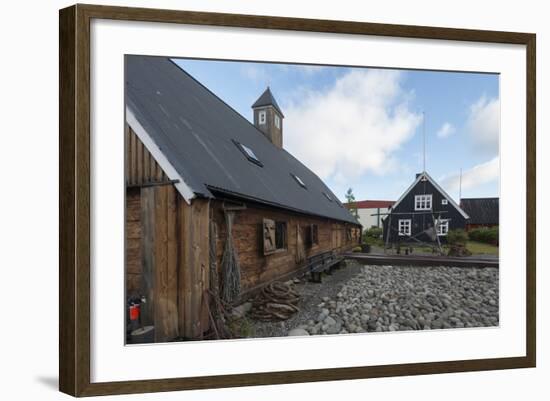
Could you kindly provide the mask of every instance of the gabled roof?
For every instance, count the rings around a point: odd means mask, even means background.
[[[424,171],[424,172],[418,174],[414,182],[409,187],[401,196],[395,203],[392,207],[394,210],[399,204],[406,196],[424,177],[448,200],[450,204],[454,206],[465,219],[469,218],[468,214],[462,209],[460,207],[443,189],[428,173]]]
[[[272,105],[284,118],[284,115],[281,110],[276,101],[269,87],[267,87],[265,91],[262,94],[256,101],[252,106],[252,108],[254,108]]]
[[[353,203],[353,207],[357,209],[361,209],[382,208],[390,208],[395,202],[396,201],[380,200],[363,200],[361,201],[357,201]],[[349,203],[343,204],[348,208],[352,206]]]
[[[462,198],[460,204],[462,208],[470,217],[468,224],[494,225],[499,225],[499,198],[494,198]]]
[[[182,180],[192,196],[214,198],[219,195],[227,195],[307,214],[358,224],[356,220],[321,179],[288,152],[275,146],[252,124],[169,59],[164,57],[126,56],[126,90],[127,122],[135,130],[137,125],[141,134],[147,135],[158,152],[162,153],[173,169],[176,178]],[[252,151],[262,165],[252,163],[235,142],[242,144]],[[305,183],[306,188],[299,186],[292,174],[297,176]],[[330,195],[330,201],[323,193]]]

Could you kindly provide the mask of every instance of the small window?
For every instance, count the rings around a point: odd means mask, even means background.
[[[448,234],[449,228],[449,220],[447,219],[442,219],[440,220],[436,220],[437,235],[440,236],[445,236]]]
[[[323,192],[323,195],[331,202],[333,201],[332,197],[327,193],[325,192]]]
[[[399,236],[410,236],[411,234],[411,220],[409,219],[402,219],[398,220],[398,232]]]
[[[261,167],[263,166],[263,165],[252,149],[234,140],[233,141],[235,144],[247,158],[250,161],[256,164]]]
[[[287,226],[286,222],[282,221],[276,221],[269,219],[263,219],[263,242],[264,254],[267,255],[279,251],[287,249]]]
[[[266,112],[267,111],[263,110],[259,112],[259,124],[263,124],[262,125],[266,123]]]
[[[431,210],[432,208],[432,195],[430,194],[425,194],[423,195],[415,195],[415,210],[419,211],[426,210]]]
[[[318,229],[318,225],[316,224],[311,224],[309,227],[309,232],[307,236],[308,241],[308,245],[311,247],[319,244]]]
[[[447,205],[448,204],[448,200],[446,199],[442,199],[441,204],[443,205]]]
[[[305,184],[301,178],[296,175],[295,175],[291,173],[291,175],[300,186],[304,188],[307,188]]]
[[[281,124],[280,118],[279,116],[275,114],[274,121],[275,121],[275,125],[277,129],[280,129],[280,124],[281,126],[280,122]]]

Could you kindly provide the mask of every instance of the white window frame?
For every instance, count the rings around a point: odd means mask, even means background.
[[[442,219],[440,220],[436,220],[437,234],[439,236],[447,236],[449,229],[449,219]]]
[[[265,110],[260,110],[259,113],[259,124],[263,124],[262,125],[266,124],[267,114]]]
[[[280,129],[280,118],[279,116],[275,114],[274,119],[276,128],[279,129]]]
[[[415,202],[415,211],[433,210],[432,209],[432,194],[424,194],[420,195],[415,195],[414,204]]]
[[[441,204],[443,205],[447,205],[448,204],[448,200],[446,199],[442,199]]]
[[[411,219],[399,219],[398,222],[398,235],[401,236],[410,236],[411,234],[411,229],[412,223]],[[403,229],[402,231],[402,227],[403,225]]]

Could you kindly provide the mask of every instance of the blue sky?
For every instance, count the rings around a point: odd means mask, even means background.
[[[422,150],[424,124],[426,135],[426,170],[453,198],[458,199],[459,173],[462,168],[462,197],[499,196],[499,153],[498,149],[500,126],[499,75],[489,74],[401,70],[239,62],[177,59],[178,64],[247,119],[252,120],[251,105],[269,85],[285,116],[283,124],[284,147],[321,177],[342,201],[347,188],[351,187],[357,199],[397,199],[413,181],[415,173],[422,171]]]

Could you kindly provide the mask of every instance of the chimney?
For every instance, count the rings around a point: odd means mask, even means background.
[[[284,116],[281,110],[271,92],[269,87],[268,87],[252,106],[254,120],[254,124],[267,138],[272,143],[279,148],[283,148],[283,137],[282,133],[283,127],[283,121]]]

